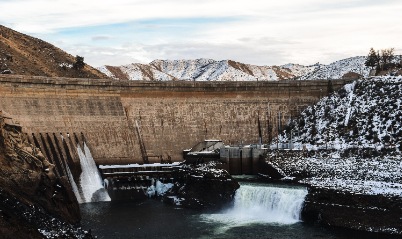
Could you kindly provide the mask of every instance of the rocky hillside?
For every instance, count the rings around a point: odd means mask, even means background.
[[[201,81],[266,81],[287,80],[289,79],[298,80],[334,79],[349,78],[356,79],[361,76],[365,77],[369,76],[370,68],[364,65],[366,57],[358,56],[337,61],[328,65],[318,64],[307,66],[296,64],[288,64],[280,66],[259,66],[241,63],[229,60],[217,61],[209,59],[185,60],[155,60],[148,64],[141,64],[137,63],[121,66],[104,66],[97,68],[102,72],[114,79],[127,80],[146,80],[155,81],[178,80]],[[401,58],[397,56],[394,62],[399,62]],[[400,70],[398,74],[402,74]]]
[[[274,167],[279,168],[283,175],[294,177],[300,182],[321,188],[370,195],[400,196],[402,192],[402,163],[401,159],[402,149],[402,76],[389,76],[357,80],[338,91],[320,100],[316,105],[308,107],[298,118],[291,121],[279,137],[279,146],[287,146],[292,142],[290,148],[304,150],[299,153],[295,153],[280,159],[271,154],[271,161]],[[277,143],[270,145],[273,149],[277,148]]]
[[[402,98],[402,76],[364,78],[347,85],[342,89],[322,99],[315,105],[307,108],[297,119],[291,120],[285,130],[279,137],[280,144],[272,144],[271,148],[275,149],[278,145],[288,147],[290,141],[294,143],[289,148],[302,150],[284,150],[270,152],[267,157],[267,164],[286,180],[290,180],[309,185],[310,192],[305,202],[304,214],[311,220],[327,225],[350,228],[372,232],[402,235],[402,227],[400,221],[402,198],[402,163],[401,159],[402,149]]]
[[[52,45],[44,41],[15,31],[4,26],[0,25],[0,73],[5,74],[33,75],[42,76],[67,77],[103,78],[107,77],[105,75],[94,68],[86,64],[81,68],[75,68],[74,64],[76,61],[75,57]]]
[[[7,114],[0,110],[0,238],[92,238],[90,234],[77,227],[73,226],[73,224],[79,223],[80,217],[79,207],[68,180],[66,177],[59,177],[55,174],[54,165],[49,162],[42,154],[39,149],[29,144],[26,139],[21,126]]]
[[[359,80],[347,85],[339,91],[323,99],[315,105],[308,108],[302,113],[300,118],[291,122],[284,134],[280,138],[283,142],[290,139],[290,131],[293,135],[293,140],[296,145],[303,144],[310,148],[332,148],[337,149],[368,148],[386,151],[391,150],[402,152],[402,101],[401,97],[402,93],[402,76],[389,76],[387,77],[377,77]]]

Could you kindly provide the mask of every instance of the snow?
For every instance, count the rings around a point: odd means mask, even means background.
[[[63,68],[71,68],[69,69],[73,68],[73,64],[68,63],[64,62],[62,63],[60,63],[59,66]]]
[[[147,188],[147,192],[146,193],[148,197],[161,196],[162,196],[171,189],[174,185],[173,183],[167,183],[165,184],[161,182],[158,180],[157,179],[155,185],[151,185],[151,186]]]
[[[304,148],[308,151],[294,151],[293,155],[283,159],[276,159],[273,152],[271,156],[271,164],[280,169],[289,177],[296,177],[299,182],[318,187],[335,189],[354,193],[374,195],[378,194],[393,196],[402,196],[402,163],[401,159],[402,143],[402,110],[400,106],[402,91],[402,76],[387,76],[362,79],[346,85],[339,91],[320,100],[316,105],[308,107],[298,118],[290,121],[288,128],[278,138],[281,143],[288,143],[290,136],[290,132],[294,132],[292,139],[299,148]],[[276,149],[276,141],[270,147]]]
[[[99,165],[99,169],[107,169],[126,168],[138,168],[157,167],[165,167],[180,166],[181,162],[174,162],[170,164],[155,163],[149,164],[131,164],[113,165]]]
[[[340,60],[327,65],[316,64],[315,69],[304,75],[303,75],[298,79],[303,80],[307,80],[328,79],[339,79],[343,77],[346,73],[353,72],[359,74],[364,77],[369,76],[370,68],[365,66],[364,64],[366,60],[366,56],[356,56],[358,57],[353,57],[345,59]]]
[[[101,72],[108,76],[109,77],[116,79],[117,79],[113,74],[113,73],[108,70],[106,66],[103,66],[96,68]]]
[[[402,110],[400,106],[400,100],[402,93],[402,76],[389,76],[385,77],[377,77],[359,80],[347,85],[341,90],[336,93],[322,99],[314,106],[311,106],[301,113],[301,117],[295,120],[291,124],[292,132],[299,132],[293,135],[293,141],[295,145],[301,144],[305,145],[307,149],[343,149],[362,148],[385,149],[393,149],[398,151],[402,142]],[[290,137],[290,130],[279,136],[280,143],[287,143]],[[276,142],[271,146],[275,148]]]
[[[340,158],[337,151],[333,154],[317,154],[316,156],[304,157],[301,155],[286,158],[286,160],[275,160],[277,167],[281,168],[288,177],[299,177],[308,174],[308,176],[298,181],[301,183],[323,188],[337,189],[354,193],[374,195],[372,194],[378,194],[394,196],[402,196],[402,162],[399,156],[389,156],[364,159],[356,156],[352,157],[346,157]]]
[[[261,66],[253,65],[227,60],[216,61],[211,59],[179,60],[155,60],[148,64],[134,63],[117,67],[128,76],[130,80],[167,81],[174,80],[197,81],[267,81],[290,80],[306,80],[339,79],[343,78],[345,74],[352,72],[368,78],[371,68],[364,65],[366,58],[364,55],[344,59],[325,65],[318,63],[307,66],[291,63],[279,66]],[[104,65],[97,68],[111,78],[118,79]],[[394,61],[399,62],[402,56],[396,56]]]

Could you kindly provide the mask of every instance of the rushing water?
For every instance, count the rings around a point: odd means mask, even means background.
[[[77,149],[79,155],[82,172],[80,176],[80,184],[82,195],[82,201],[85,202],[109,201],[111,200],[106,190],[104,189],[101,177],[97,167],[89,149],[84,142],[84,152],[78,144]]]
[[[233,207],[220,213],[203,215],[206,219],[227,224],[228,226],[239,225],[243,225],[253,223],[266,223],[289,224],[300,222],[300,213],[303,205],[304,199],[307,194],[307,189],[303,188],[275,187],[268,187],[265,185],[253,185],[243,185],[238,189],[236,193]]]
[[[70,169],[67,163],[66,165],[66,169],[69,180],[73,190],[74,194],[77,199],[78,203],[83,203],[83,200],[81,196],[77,185],[74,179]]]
[[[202,212],[194,210],[176,208],[170,205],[166,205],[156,200],[149,199],[141,203],[131,202],[105,202],[81,204],[82,222],[84,228],[91,228],[93,234],[99,238],[111,239],[116,238],[156,238],[160,239],[193,238],[201,239],[208,238],[218,239],[237,238],[260,238],[283,239],[331,239],[380,238],[375,235],[341,231],[323,228],[317,225],[306,224],[300,221],[300,211],[306,191],[304,188],[278,187],[270,185],[250,184],[241,186],[237,193],[233,207],[219,212]]]

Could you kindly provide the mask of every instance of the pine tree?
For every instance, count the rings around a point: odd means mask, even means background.
[[[372,67],[372,68],[377,67],[380,61],[380,56],[378,50],[377,52],[372,48],[371,48],[368,55],[366,59],[365,66]]]
[[[77,54],[76,58],[76,62],[73,65],[74,68],[78,70],[82,70],[80,69],[84,68],[85,64],[84,61],[84,57],[78,56]]]

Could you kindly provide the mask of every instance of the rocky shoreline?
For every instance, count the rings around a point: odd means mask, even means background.
[[[311,222],[316,222],[326,226],[347,228],[355,230],[387,234],[402,235],[402,198],[395,196],[373,195],[355,194],[339,190],[310,187],[309,192],[306,198],[302,213],[304,221]]]
[[[273,152],[267,156],[267,163],[270,169],[267,174],[272,174],[274,181],[296,183],[309,187],[302,214],[303,220],[327,226],[392,235],[402,235],[402,207],[400,167],[400,158],[391,156],[386,156],[371,158],[362,158],[358,155],[343,157],[335,157],[336,152],[323,150],[312,152],[293,151]]]
[[[4,238],[92,238],[91,234],[79,227],[80,217],[80,213],[78,203],[75,197],[70,184],[67,178],[57,176],[54,169],[56,167],[48,161],[42,154],[39,149],[28,143],[20,125],[8,115],[0,110],[0,235]]]

